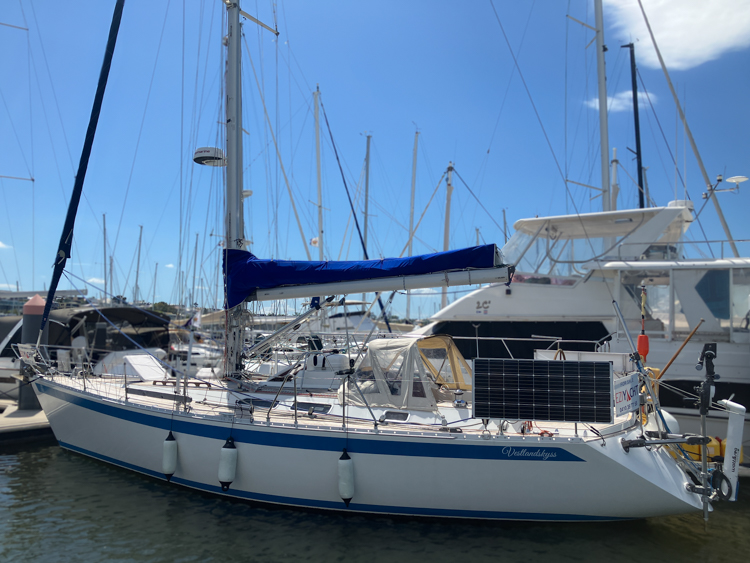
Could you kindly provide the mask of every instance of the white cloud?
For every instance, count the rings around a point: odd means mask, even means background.
[[[174,265],[170,263],[171,264],[167,264],[166,263],[165,268],[174,268]]]
[[[15,290],[16,288],[16,286],[9,284],[0,283],[0,289],[11,290]]]
[[[0,249],[5,249],[12,248],[11,246],[4,244],[1,240],[0,243]]]
[[[88,283],[97,284],[101,285],[102,284],[104,283],[104,280],[100,278],[92,277],[87,280]]]
[[[610,113],[626,111],[632,111],[633,106],[632,97],[632,92],[627,90],[608,97],[608,107]],[[650,104],[643,93],[639,93],[638,103],[640,109],[646,109]],[[589,100],[585,101],[585,105],[590,108],[598,110],[599,107],[598,98],[594,98]],[[655,106],[657,99],[655,94],[649,92],[649,98]]]
[[[643,6],[668,70],[686,70],[715,59],[727,52],[745,49],[750,46],[750,3],[746,0],[643,0]],[[636,42],[636,54],[638,63],[650,68],[661,68],[637,0],[605,0],[605,19],[612,24],[617,42]],[[611,43],[613,39],[605,37],[605,41]]]

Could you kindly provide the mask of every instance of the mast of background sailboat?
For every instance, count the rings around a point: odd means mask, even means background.
[[[603,21],[602,0],[594,0],[595,12],[596,41],[597,57],[598,93],[601,149],[602,202],[603,211],[610,211],[613,207],[610,191],[608,127],[608,119],[607,114],[608,106],[604,54],[606,50],[604,43],[604,30]]]
[[[318,238],[319,260],[324,261],[323,238],[323,218],[321,168],[320,141],[319,114],[319,86],[314,93],[314,110],[315,130],[316,152],[317,179],[318,215]]]
[[[445,220],[444,231],[444,246],[443,250],[445,251],[449,250],[449,238],[450,216],[450,210],[452,193],[453,189],[452,181],[453,165],[450,161],[447,171],[446,185],[447,187],[446,204]],[[444,309],[447,305],[447,286],[442,288],[441,307]]]
[[[635,131],[637,174],[639,193],[639,208],[643,209],[645,206],[643,174],[639,118],[636,67],[634,49],[634,44],[630,43],[621,47],[624,48],[629,48],[630,52],[632,90]]]
[[[138,299],[139,283],[139,273],[141,252],[142,231],[143,227],[141,224],[139,233],[138,250],[137,259],[134,292],[133,304],[135,305]]]
[[[195,297],[196,278],[197,258],[197,254],[199,238],[199,233],[196,233],[196,241],[194,253],[194,264],[192,281],[191,298],[190,308],[192,308],[197,301]]]
[[[107,300],[107,246],[106,223],[106,214],[103,214],[103,259],[104,281],[104,289],[103,300],[105,304]]]
[[[158,268],[158,261],[155,265],[154,275],[153,290],[152,303],[152,307],[156,304],[155,297],[156,291],[156,287]]]
[[[412,178],[411,185],[410,221],[409,226],[409,237],[408,256],[412,256],[412,250],[414,234],[413,221],[414,217],[415,195],[416,170],[417,168],[417,160],[418,138],[419,133],[418,129],[415,133],[413,153]],[[411,319],[410,312],[410,290],[407,291],[406,316],[407,322]]]
[[[368,237],[369,207],[369,178],[370,156],[370,148],[372,135],[368,134],[366,138],[365,177],[364,209],[363,253],[363,259],[368,259],[367,245]],[[366,294],[362,294],[363,308],[363,312],[365,309],[364,301],[365,302]]]
[[[369,257],[367,248],[369,213],[369,181],[370,159],[370,148],[372,135],[368,134],[366,138],[365,175],[365,186],[364,209],[363,251],[363,256],[366,261]]]
[[[713,185],[709,178],[691,131],[689,127],[678,97],[671,80],[669,74],[654,36],[648,19],[642,5],[641,0],[637,0],[658,58],[674,100],[681,120],[705,183],[708,189],[708,198],[712,199],[714,203],[718,217],[727,237],[735,257],[740,258],[738,250],[715,194]]]

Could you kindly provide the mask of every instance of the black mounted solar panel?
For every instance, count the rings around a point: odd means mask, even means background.
[[[510,420],[533,420],[590,423],[613,423],[612,382],[612,364],[608,362],[591,362],[476,358],[474,362],[473,385],[473,417],[480,418]]]

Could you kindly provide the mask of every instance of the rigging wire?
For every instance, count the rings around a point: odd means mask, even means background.
[[[498,129],[503,111],[516,70],[515,65],[511,70],[511,74],[508,80],[496,121],[490,139],[486,153],[485,161],[490,152],[491,147]],[[517,51],[519,57],[521,52],[534,8],[537,0],[533,0],[522,34]]]
[[[637,71],[638,77],[649,104],[652,113],[655,119],[675,169],[676,175],[678,176],[687,197],[690,199],[690,195],[688,194],[686,185],[677,165],[675,157],[667,140],[659,119],[654,107],[647,89],[638,69]],[[693,211],[697,222],[706,243],[709,239],[699,218],[700,213],[708,200],[707,198],[706,201],[700,211],[696,214],[694,209]],[[707,246],[712,258],[716,258],[713,251],[709,243]]]
[[[367,251],[352,200],[350,192],[347,185],[343,168],[341,164],[332,134],[332,133],[322,99],[319,99],[324,118],[331,140],[331,142],[347,196],[350,206],[352,214],[362,247],[365,259],[369,259]],[[383,318],[386,324],[389,333],[392,332],[387,313],[379,293],[377,293],[377,298]]]
[[[568,183],[563,173],[543,124],[539,113],[534,102],[529,89],[519,65],[518,61],[513,51],[503,25],[495,8],[493,0],[490,1],[491,5],[497,21],[515,64],[518,69],[518,72],[543,133],[546,141],[551,153],[559,174],[565,187],[566,192],[573,203],[576,216],[578,217],[585,239],[592,253],[597,254],[592,242],[587,232],[585,223],[582,219],[578,207],[573,199]],[[606,285],[607,290],[614,301],[611,287]],[[601,262],[595,258],[596,262]]]
[[[484,206],[477,196],[474,193],[466,182],[456,170],[455,166],[453,171],[465,186],[474,199],[476,200],[478,204],[485,212],[499,230],[503,233],[503,228],[496,222],[494,218]]]
[[[275,136],[271,127],[270,118],[268,114],[262,93],[261,86],[256,73],[254,64],[249,52],[246,40],[245,47],[256,81],[264,110],[265,117],[268,124],[268,132],[270,133],[277,155],[277,164],[282,172],[289,195],[291,205],[305,250],[309,261],[311,258],[306,239],[299,217],[293,195],[292,188],[285,170],[282,163],[280,150]],[[275,224],[278,230],[278,217]],[[278,200],[277,202],[277,210],[278,208]]]
[[[75,171],[74,160],[70,151],[70,146],[65,131],[62,120],[62,114],[54,85],[54,84],[51,80],[51,75],[44,45],[40,33],[40,45],[48,77],[50,77],[50,81],[53,98],[60,120],[61,129],[70,160],[71,169]],[[32,14],[36,29],[40,29],[37,19],[34,7],[34,3],[29,3],[31,8]],[[23,3],[19,2],[24,21],[26,23],[25,13],[23,9]]]
[[[491,5],[497,21],[514,62],[514,64],[518,71],[519,75],[532,107],[554,161],[559,174],[567,190],[568,190],[566,179],[561,168],[550,139],[547,133],[535,103],[534,102],[529,88],[522,73],[516,56],[510,44],[510,42],[494,5],[494,1],[491,0]]]
[[[159,56],[166,26],[169,7],[170,2],[168,0],[161,32],[154,61],[151,79],[149,85],[138,135],[129,177],[127,183],[117,230],[114,243],[112,247],[112,255],[115,254],[124,215],[129,192],[131,185],[141,138],[146,119],[146,115],[153,85],[156,73],[157,63]]]

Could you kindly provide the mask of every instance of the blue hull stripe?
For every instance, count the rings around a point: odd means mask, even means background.
[[[351,453],[461,459],[479,459],[483,460],[584,462],[584,460],[561,447],[541,447],[515,443],[505,445],[496,443],[481,445],[461,443],[460,437],[443,443],[427,442],[413,438],[407,441],[399,441],[391,439],[378,439],[377,435],[369,439],[361,438],[354,435],[324,436],[281,431],[265,431],[261,429],[245,429],[235,426],[230,432],[236,442],[266,446],[340,452],[345,447]],[[213,439],[226,440],[229,436],[227,425],[188,421],[178,417],[160,416],[146,412],[92,400],[38,381],[34,383],[39,392],[105,415],[163,430]]]
[[[221,487],[179,478],[175,476],[171,479],[172,483],[222,496],[247,500],[262,503],[354,513],[440,517],[449,518],[462,518],[508,520],[561,521],[603,521],[628,520],[628,518],[617,517],[561,514],[459,510],[359,504],[352,501],[348,508],[342,502],[335,502],[270,495],[230,489],[228,493],[222,492]],[[166,480],[163,474],[87,450],[61,441],[60,446],[66,449],[155,478],[162,481]]]

